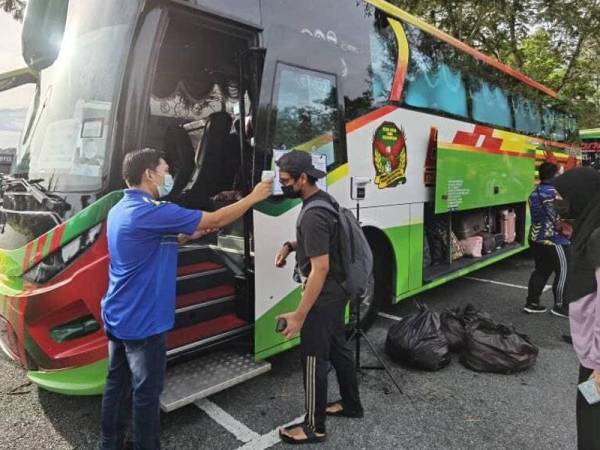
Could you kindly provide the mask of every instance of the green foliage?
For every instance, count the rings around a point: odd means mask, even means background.
[[[596,67],[600,52],[600,2],[596,0],[437,0],[430,1],[411,0],[388,0],[392,3],[425,20],[451,35],[515,68],[530,77],[555,90],[577,116],[581,128],[600,126],[600,75]]]

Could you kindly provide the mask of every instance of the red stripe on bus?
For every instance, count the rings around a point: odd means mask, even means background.
[[[35,241],[32,241],[25,245],[25,251],[22,264],[22,270],[25,271],[29,268],[29,262],[31,257],[33,245],[34,245]]]
[[[63,224],[55,228],[53,236],[51,242],[49,250],[49,254],[53,252],[60,247],[61,242],[65,229],[65,225]]]
[[[396,110],[397,108],[391,105],[388,105],[373,111],[365,115],[351,121],[346,124],[346,132],[350,133],[357,130],[382,117]]]
[[[18,317],[17,323],[17,327],[16,334],[17,332],[18,350],[19,356],[21,360],[23,367],[27,367],[27,360],[24,342],[25,341],[24,330],[25,325],[24,322],[25,310],[26,302],[24,298],[19,298],[21,299],[17,299],[17,305],[15,309]]]
[[[38,244],[33,263],[36,264],[40,262],[43,258],[43,251],[47,238],[47,234],[43,234],[38,240]]]

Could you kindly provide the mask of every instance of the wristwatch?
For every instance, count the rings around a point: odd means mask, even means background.
[[[287,248],[290,253],[294,252],[295,250],[291,242],[287,241],[282,245]]]

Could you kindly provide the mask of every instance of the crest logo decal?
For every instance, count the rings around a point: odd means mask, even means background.
[[[407,151],[405,133],[403,128],[398,128],[393,122],[383,122],[376,130],[373,141],[373,161],[376,173],[375,182],[380,189],[384,189],[406,183]]]

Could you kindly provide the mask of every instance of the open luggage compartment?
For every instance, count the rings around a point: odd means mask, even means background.
[[[435,215],[433,203],[427,203],[425,209],[425,217],[423,259],[424,263],[423,274],[424,283],[428,283],[434,280],[484,260],[493,258],[522,246],[526,237],[525,222],[526,204],[521,202],[462,211],[453,211]]]

